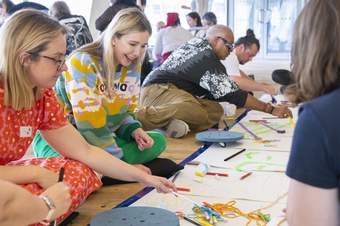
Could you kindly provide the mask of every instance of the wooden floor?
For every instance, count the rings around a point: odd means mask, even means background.
[[[144,186],[138,183],[130,183],[132,184],[117,185],[104,187],[95,193],[91,195],[88,199],[79,209],[80,215],[73,220],[69,225],[78,226],[84,226],[90,223],[91,218],[99,212],[111,209],[123,201],[136,193],[141,190]],[[196,151],[202,144],[196,141],[193,133],[191,133],[184,138],[180,139],[176,139],[168,138],[168,146],[165,152],[160,156],[162,157],[171,159],[178,163],[187,157],[192,153]]]

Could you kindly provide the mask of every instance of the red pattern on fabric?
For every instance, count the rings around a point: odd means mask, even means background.
[[[65,168],[64,182],[70,187],[72,202],[70,209],[66,214],[57,219],[60,222],[77,208],[94,191],[101,187],[102,183],[92,169],[77,161],[64,158],[39,158],[20,160],[25,154],[34,137],[35,134],[38,129],[45,130],[56,129],[66,125],[67,121],[54,93],[53,89],[47,89],[44,93],[42,98],[36,102],[32,109],[28,109],[17,111],[10,107],[4,106],[4,95],[3,90],[0,90],[0,165],[14,165],[19,166],[32,165],[36,165],[52,171],[58,173],[61,167]],[[27,184],[22,186],[31,192],[38,195],[42,193],[43,189],[37,184]]]

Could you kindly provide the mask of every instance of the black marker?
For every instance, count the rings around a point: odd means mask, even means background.
[[[202,226],[202,225],[195,221],[185,216],[183,216],[183,219],[193,224],[194,225],[198,226]]]
[[[61,168],[60,168],[58,180],[58,182],[62,182],[64,178],[64,170],[65,172],[64,167],[63,167]]]
[[[243,149],[238,152],[230,156],[223,160],[226,161],[227,161],[242,153],[243,152],[247,150],[245,149]]]
[[[61,167],[59,172],[58,181],[58,182],[62,182],[64,178],[64,171],[65,171],[64,167]],[[56,218],[55,220],[50,223],[50,226],[56,226],[57,224]]]

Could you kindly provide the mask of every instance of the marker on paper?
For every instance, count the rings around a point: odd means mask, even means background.
[[[253,173],[251,172],[249,172],[244,175],[240,177],[240,180],[242,180],[248,177]]]
[[[177,191],[189,192],[192,190],[190,188],[180,187],[176,187]]]
[[[247,150],[245,148],[243,149],[228,157],[223,160],[226,161],[227,161],[231,159],[245,151]]]
[[[264,120],[250,120],[251,122],[255,122],[274,131],[280,134],[287,132],[283,129],[277,129],[267,124],[268,123]]]
[[[189,165],[198,165],[202,162],[196,161],[191,161],[185,164]]]
[[[256,140],[262,140],[262,138],[258,136],[249,129],[243,124],[240,122],[237,123],[242,127],[240,128],[242,128],[247,132]]]
[[[189,222],[194,225],[199,226],[200,226],[202,225],[197,222],[185,216],[182,216],[182,218],[188,222]]]
[[[227,177],[230,176],[226,173],[212,172],[208,172],[207,175],[216,176],[220,176]]]

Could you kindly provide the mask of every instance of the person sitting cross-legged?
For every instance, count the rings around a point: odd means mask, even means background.
[[[175,50],[163,64],[148,75],[143,84],[141,94],[140,107],[136,114],[137,119],[141,121],[145,129],[150,129],[161,128],[166,130],[169,135],[173,137],[181,137],[188,133],[189,129],[199,131],[213,127],[217,124],[224,113],[223,107],[218,102],[230,102],[240,107],[244,107],[262,111],[281,117],[286,117],[291,116],[291,112],[287,107],[281,106],[274,106],[262,102],[250,95],[245,91],[239,89],[238,85],[228,76],[223,65],[220,61],[226,58],[233,49],[233,43],[234,39],[232,31],[227,27],[223,25],[214,25],[208,29],[206,38],[194,38]]]

